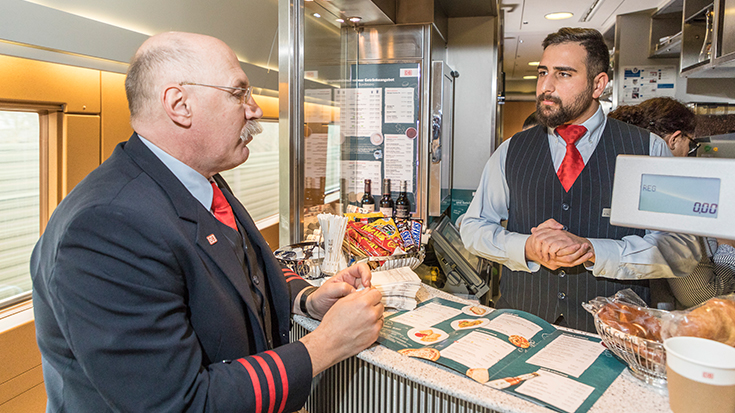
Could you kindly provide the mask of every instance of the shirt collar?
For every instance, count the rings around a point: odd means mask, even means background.
[[[588,131],[576,142],[579,143],[586,139],[591,143],[592,143],[599,139],[603,128],[606,122],[606,118],[601,105],[598,105],[596,112],[584,122],[581,125],[585,127]],[[566,145],[563,139],[558,134],[554,128],[547,127],[547,134],[554,137],[558,143]]]
[[[138,134],[140,139],[176,177],[186,188],[207,210],[211,209],[213,190],[209,181],[205,177],[195,170],[179,160],[164,151],[154,144]]]

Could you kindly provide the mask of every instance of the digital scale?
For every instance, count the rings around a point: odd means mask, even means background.
[[[613,225],[729,239],[735,239],[735,159],[676,157],[658,157],[627,155],[618,155],[616,163],[612,197],[610,221]]]

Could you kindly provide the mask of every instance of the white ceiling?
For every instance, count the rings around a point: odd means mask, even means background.
[[[25,0],[38,4],[146,34],[151,34],[172,30],[190,31],[208,34],[222,39],[233,48],[241,60],[264,68],[277,69],[278,59],[276,38],[278,27],[278,0],[228,0],[224,1],[180,0]],[[507,80],[521,79],[525,75],[534,75],[537,70],[526,63],[539,60],[542,52],[541,43],[546,35],[565,26],[596,28],[603,33],[615,25],[615,14],[620,14],[661,7],[673,0],[601,0],[588,23],[580,22],[581,18],[596,0],[502,0],[501,7],[505,13],[505,36],[504,69]],[[545,13],[567,11],[575,14],[571,19],[552,21],[544,18]],[[241,32],[233,31],[232,27],[241,27]]]
[[[525,75],[536,75],[536,68],[528,65],[528,62],[540,60],[543,49],[540,45],[548,33],[552,33],[562,27],[581,27],[594,28],[604,33],[614,27],[616,15],[634,12],[649,9],[657,9],[672,0],[601,0],[589,20],[585,23],[580,21],[585,12],[594,4],[596,0],[505,0],[500,4],[505,13],[504,44],[504,69],[507,80],[521,79]],[[543,17],[550,12],[571,12],[575,15],[569,19],[553,21]],[[649,39],[640,39],[646,43]]]

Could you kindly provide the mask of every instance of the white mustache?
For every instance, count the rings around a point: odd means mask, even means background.
[[[245,143],[249,138],[254,136],[263,132],[262,125],[258,121],[253,119],[254,120],[248,120],[245,126],[241,132],[240,139]]]

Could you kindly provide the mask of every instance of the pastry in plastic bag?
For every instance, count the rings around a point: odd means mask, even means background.
[[[665,316],[663,324],[662,335],[664,339],[677,336],[691,336],[704,338],[724,343],[735,347],[735,293],[725,296],[712,298],[700,305],[684,311],[674,311]]]

